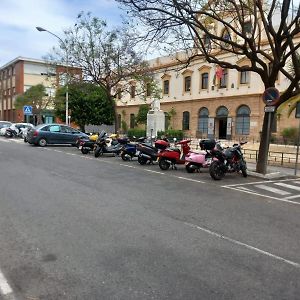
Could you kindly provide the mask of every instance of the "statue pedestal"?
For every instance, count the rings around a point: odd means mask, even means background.
[[[146,133],[148,137],[156,137],[158,131],[165,131],[165,115],[163,111],[159,110],[150,110],[147,115],[147,133]]]

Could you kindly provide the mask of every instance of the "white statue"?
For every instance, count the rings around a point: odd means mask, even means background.
[[[154,99],[151,104],[151,110],[156,111],[160,111],[160,100],[158,99]]]

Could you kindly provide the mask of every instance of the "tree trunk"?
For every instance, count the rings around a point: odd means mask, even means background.
[[[259,148],[258,157],[256,168],[256,172],[263,174],[266,174],[267,170],[268,156],[269,148],[271,133],[271,128],[269,130],[268,127],[269,126],[271,127],[272,123],[273,123],[275,114],[273,113],[265,113],[264,118],[262,131],[260,140],[260,144]]]

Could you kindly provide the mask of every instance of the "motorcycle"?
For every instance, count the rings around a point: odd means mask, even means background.
[[[77,139],[75,144],[78,149],[81,150],[82,154],[87,154],[91,151],[93,151],[95,147],[95,143],[98,137],[98,134],[93,134],[88,138],[89,139],[80,137]]]
[[[219,143],[218,142],[217,144],[215,140],[204,139],[199,142],[200,147],[202,151],[202,152],[198,153],[196,152],[192,152],[192,151],[187,154],[185,158],[185,163],[186,171],[189,173],[194,173],[195,171],[200,172],[201,167],[202,168],[209,168],[210,165],[212,161],[211,149],[212,151],[216,146],[220,147]]]
[[[97,139],[95,144],[94,155],[95,157],[99,157],[99,156],[104,154],[105,153],[114,154],[115,156],[119,155],[122,149],[122,144],[115,140],[111,142],[111,146],[107,146],[107,145],[110,141],[108,140],[108,136],[106,132],[104,131],[102,131],[99,135]]]
[[[159,152],[165,149],[171,145],[167,139],[162,139],[164,140],[156,140],[154,146],[150,143],[142,142],[144,143],[139,143],[136,148],[139,152],[138,157],[138,161],[141,165],[145,165],[148,162],[152,164],[153,164],[153,162],[157,160]]]
[[[190,148],[189,144],[192,140],[183,140],[181,141],[176,143],[175,145],[179,145],[181,146],[181,150],[177,148],[167,148],[163,150],[158,154],[159,160],[159,167],[163,170],[167,170],[171,167],[173,169],[177,169],[176,164],[185,164],[185,156],[190,152]]]
[[[137,149],[137,144],[135,143],[130,143],[128,140],[123,146],[122,148],[121,155],[122,160],[125,161],[132,160],[133,157],[138,157],[139,153],[139,152]],[[138,143],[141,143],[145,141],[145,137],[142,137],[137,140]]]
[[[243,156],[241,146],[248,142],[240,142],[239,144],[235,144],[231,147],[224,149],[212,149],[211,153],[214,160],[211,164],[209,170],[210,176],[215,180],[219,180],[224,177],[226,173],[241,172],[243,177],[247,177],[247,167],[246,162]]]

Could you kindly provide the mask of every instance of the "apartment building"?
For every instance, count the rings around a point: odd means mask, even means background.
[[[59,85],[64,83],[62,79],[63,79],[66,73],[66,66],[54,66],[43,60],[34,59],[21,57],[17,57],[0,68],[0,120],[6,120],[14,122],[22,122],[26,120],[22,110],[16,110],[14,106],[14,102],[17,96],[24,93],[28,89],[33,86],[39,84],[43,84],[46,89],[46,97],[54,97],[56,89]],[[56,121],[53,112],[53,107],[47,107],[42,114],[43,123],[52,123]],[[68,71],[70,74],[74,74],[81,77],[82,73],[81,69],[68,67]],[[36,116],[34,115],[30,117],[30,122],[35,123]]]

